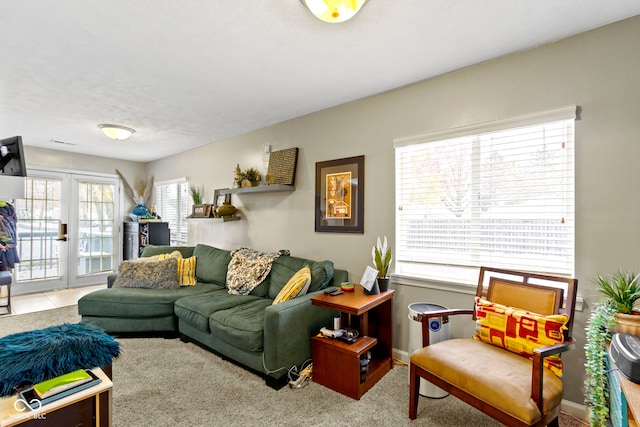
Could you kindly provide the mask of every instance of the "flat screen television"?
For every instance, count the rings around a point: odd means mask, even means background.
[[[26,177],[27,173],[21,136],[15,136],[10,138],[0,139],[0,175],[5,175]]]

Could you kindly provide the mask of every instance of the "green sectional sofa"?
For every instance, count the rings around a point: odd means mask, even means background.
[[[184,258],[196,256],[196,285],[170,289],[156,289],[112,287],[115,275],[109,278],[109,287],[83,296],[77,304],[82,323],[94,323],[113,335],[126,334],[179,334],[183,341],[192,341],[265,377],[267,384],[276,388],[286,383],[289,368],[299,366],[312,357],[310,339],[324,326],[331,326],[334,312],[311,304],[310,298],[328,287],[348,280],[348,272],[334,268],[331,261],[315,261],[287,255],[280,256],[273,262],[269,276],[247,295],[231,295],[226,288],[227,267],[231,259],[230,251],[202,244],[192,247],[147,246],[141,256],[146,257],[179,250]],[[304,265],[311,268],[311,281],[307,294],[273,305],[273,300],[291,277]]]

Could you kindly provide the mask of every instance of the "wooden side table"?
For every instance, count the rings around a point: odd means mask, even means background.
[[[25,410],[21,412],[15,407],[24,408],[20,405],[14,405],[18,397],[17,395],[0,398],[0,425],[4,427],[19,426],[24,427],[31,426],[35,427],[42,426],[85,426],[104,427],[111,426],[111,398],[112,382],[106,374],[98,367],[91,371],[102,380],[99,384],[50,403],[35,411]]]
[[[354,292],[348,292],[335,296],[323,294],[311,298],[312,304],[341,312],[341,327],[350,327],[358,331],[359,335],[355,343],[349,344],[339,340],[317,336],[312,339],[313,381],[354,399],[358,400],[386,374],[393,367],[392,348],[392,302],[395,290],[391,290],[375,295],[366,295],[361,285],[356,285]],[[368,351],[372,353],[366,376],[361,376],[361,357],[366,357]]]

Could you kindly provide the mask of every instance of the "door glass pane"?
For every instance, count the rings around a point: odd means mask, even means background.
[[[84,182],[80,181],[79,186],[78,249],[78,275],[86,275],[113,270],[114,260],[113,248],[114,218],[114,199],[115,185],[106,183]]]
[[[26,178],[26,199],[17,199],[16,204],[19,219],[17,224],[18,248],[21,263],[16,264],[17,282],[35,279],[41,279],[56,278],[60,276],[60,263],[57,240],[60,211],[61,181],[57,179]]]

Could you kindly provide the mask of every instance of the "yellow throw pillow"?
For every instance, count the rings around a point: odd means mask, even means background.
[[[183,258],[182,255],[183,254],[179,251],[175,250],[174,252],[156,255],[159,259],[175,258],[178,259]]]
[[[476,334],[474,338],[490,344],[498,346],[533,360],[533,349],[564,342],[563,330],[567,329],[566,325],[568,318],[567,314],[551,315],[546,316],[495,303],[476,297]],[[560,377],[562,376],[562,361],[559,354],[545,358],[544,366]]]
[[[302,268],[291,277],[287,283],[277,295],[272,304],[275,304],[295,298],[295,297],[305,295],[311,282],[311,272],[310,267],[306,266]]]
[[[181,253],[178,251],[174,251],[169,254],[162,254],[158,255],[161,259],[174,258],[178,258],[178,277],[180,286],[191,286],[196,284],[195,272],[196,258],[197,257],[193,256],[188,258],[183,258]]]

